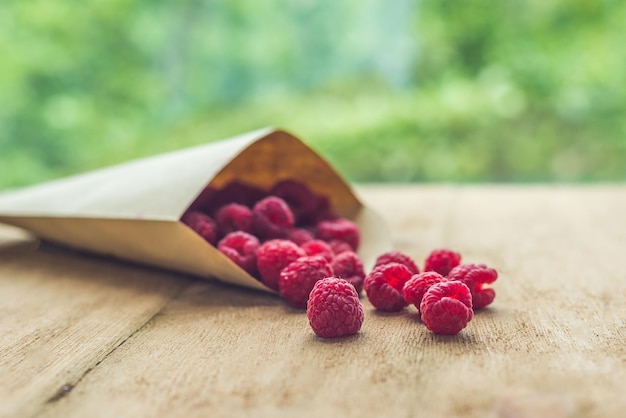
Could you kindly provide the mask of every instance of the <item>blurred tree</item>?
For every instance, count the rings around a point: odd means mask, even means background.
[[[250,2],[241,0],[186,0],[175,2],[152,0],[4,0],[0,6],[0,188],[21,185],[225,136],[266,125],[278,125],[293,129],[331,158],[350,179],[364,181],[480,181],[595,180],[626,179],[626,126],[622,117],[626,108],[626,50],[622,49],[626,4],[616,0],[487,1],[399,0],[391,3],[380,0]]]

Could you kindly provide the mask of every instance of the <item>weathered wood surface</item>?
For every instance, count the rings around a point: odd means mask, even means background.
[[[360,335],[335,341],[320,341],[310,330],[305,316],[270,295],[110,261],[34,243],[11,228],[0,228],[0,417],[186,416],[191,417],[249,416],[540,417],[621,417],[626,409],[626,275],[623,265],[626,243],[626,186],[564,187],[528,186],[361,186],[363,199],[389,219],[397,247],[421,261],[431,249],[446,246],[462,252],[466,262],[486,262],[499,270],[494,307],[478,313],[468,327],[454,338],[431,335],[418,320],[414,307],[397,314],[378,314],[364,298],[366,320]]]

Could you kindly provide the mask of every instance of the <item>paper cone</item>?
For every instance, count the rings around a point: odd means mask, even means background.
[[[207,185],[220,188],[235,179],[265,189],[284,179],[293,179],[306,183],[314,193],[328,197],[333,211],[340,216],[351,219],[360,226],[362,239],[359,253],[367,267],[372,265],[376,255],[391,248],[388,231],[378,216],[360,202],[349,186],[326,161],[293,135],[280,130],[264,129],[213,143],[131,162],[15,191],[0,194],[0,221],[29,230],[41,238],[81,250],[192,274],[204,278],[213,278],[229,283],[269,291],[267,287],[238,267],[188,227],[178,220]]]

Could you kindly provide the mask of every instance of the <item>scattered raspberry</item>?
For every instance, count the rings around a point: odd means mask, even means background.
[[[334,257],[331,263],[335,276],[343,279],[354,286],[357,293],[359,295],[363,287],[363,283],[365,276],[363,264],[357,254],[351,251],[345,251]]]
[[[448,281],[434,284],[426,291],[420,305],[421,318],[428,329],[433,332],[439,334],[455,335],[468,325],[473,316],[472,303],[472,297],[469,288],[463,283],[456,281]]]
[[[336,220],[322,221],[317,224],[316,233],[317,231],[317,237],[325,241],[338,240],[344,241],[351,246],[354,252],[358,249],[360,238],[359,228],[356,224],[346,219],[338,219]]]
[[[405,283],[411,278],[412,274],[407,267],[400,263],[392,262],[392,263],[381,265],[375,268],[364,278],[364,288],[368,298],[374,307],[380,310],[392,312],[401,310],[406,304],[402,294],[402,290]]]
[[[407,304],[413,304],[419,310],[422,299],[427,290],[434,284],[442,282],[446,280],[443,276],[436,272],[426,272],[419,274],[413,275],[410,280],[406,282],[403,288],[403,296]]]
[[[419,274],[419,269],[412,259],[411,257],[398,251],[391,251],[381,255],[376,259],[375,263],[375,267],[380,265],[387,264],[392,262],[396,262],[404,265],[414,274]]]
[[[299,245],[301,245],[307,242],[315,239],[315,238],[312,232],[306,229],[302,228],[292,228],[289,232],[288,239]]]
[[[279,287],[280,295],[296,308],[306,308],[309,295],[316,282],[320,280],[333,275],[333,271],[329,262],[322,255],[315,255],[302,257],[292,262],[281,271],[279,279]]]
[[[335,255],[338,255],[346,251],[353,251],[352,247],[347,243],[343,241],[339,240],[332,240],[328,242],[332,250]]]
[[[182,216],[181,221],[188,226],[212,245],[216,244],[218,235],[217,226],[211,217],[199,211],[189,211]]]
[[[435,271],[443,276],[447,276],[451,269],[459,265],[461,258],[461,254],[447,249],[439,249],[431,252],[425,262],[425,271]]]
[[[257,265],[261,280],[265,285],[274,290],[279,291],[279,278],[281,270],[297,259],[306,255],[304,251],[296,244],[290,241],[277,239],[267,241],[260,246],[256,253],[257,259]]]
[[[448,275],[449,280],[459,281],[466,284],[469,288],[472,296],[473,304],[474,309],[481,309],[492,303],[495,298],[495,290],[484,286],[492,283],[497,279],[498,275],[496,270],[483,264],[464,264],[456,267],[451,270]]]
[[[319,205],[318,198],[309,188],[306,184],[295,180],[288,179],[277,182],[270,191],[270,195],[276,196],[283,199],[290,207],[295,217],[296,221],[302,222],[311,218],[315,213]]]
[[[252,233],[252,211],[246,206],[235,203],[231,203],[221,207],[216,213],[215,217],[220,233],[224,236],[235,231],[243,231],[248,233]]]
[[[332,338],[350,335],[358,333],[364,320],[364,312],[355,289],[344,280],[332,277],[318,281],[311,292],[308,300],[307,313],[309,323],[315,334],[322,338]]]
[[[329,262],[333,261],[334,255],[332,249],[329,244],[324,241],[318,240],[313,240],[305,243],[300,246],[305,252],[308,256],[317,255],[321,255]]]
[[[236,231],[228,234],[219,242],[218,247],[219,251],[220,251],[237,265],[251,275],[255,276],[257,271],[256,260],[256,253],[260,245],[258,239],[254,236],[248,233],[241,231]]]
[[[284,238],[288,237],[290,228],[294,227],[294,218],[290,208],[285,201],[277,197],[271,196],[260,201],[254,205],[252,218],[253,226],[256,235],[265,239],[280,238]]]

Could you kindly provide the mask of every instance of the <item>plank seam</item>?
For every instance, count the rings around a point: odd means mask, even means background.
[[[36,416],[48,405],[57,402],[70,394],[89,373],[96,368],[112,354],[121,347],[136,334],[143,329],[158,316],[162,313],[165,308],[173,301],[177,300],[182,293],[187,290],[190,286],[194,285],[195,281],[191,281],[193,282],[181,287],[178,291],[174,293],[170,299],[165,303],[152,315],[132,332],[129,334],[110,350],[106,353],[92,366],[86,369],[76,381],[63,384],[49,399],[44,402],[32,416]]]

